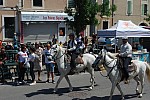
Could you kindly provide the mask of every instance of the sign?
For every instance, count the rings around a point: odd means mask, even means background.
[[[57,13],[43,12],[21,12],[21,21],[65,21],[65,18],[69,18],[72,16],[68,16],[67,13]]]

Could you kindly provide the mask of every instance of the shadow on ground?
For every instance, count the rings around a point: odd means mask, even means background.
[[[71,100],[109,100],[109,96],[100,97],[94,96],[92,96],[92,97],[84,99],[75,98]],[[137,95],[135,94],[131,94],[129,95],[125,95],[125,100],[128,100],[132,98],[137,98]],[[113,95],[113,96],[112,100],[121,100],[121,95]]]
[[[37,91],[25,94],[27,96],[25,97],[30,97],[41,94],[46,94],[44,95],[49,94],[54,94],[53,90],[55,89],[51,88],[49,89],[45,89],[37,90]],[[55,94],[56,94],[59,96],[61,96],[65,94],[70,92],[68,87],[64,88],[58,88],[57,92]],[[73,91],[88,91],[89,86],[82,86],[80,87],[73,87]]]

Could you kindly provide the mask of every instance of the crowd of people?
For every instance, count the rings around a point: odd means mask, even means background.
[[[47,78],[46,82],[49,83],[50,81],[50,75],[52,79],[51,80],[52,83],[55,83],[54,76],[54,68],[56,65],[56,64],[53,58],[52,60],[51,53],[51,46],[55,44],[57,44],[57,39],[56,39],[54,34],[52,41],[48,42],[46,43],[48,44],[42,45],[41,43],[37,43],[37,41],[34,45],[30,45],[20,44],[20,45],[18,49],[18,54],[17,52],[15,60],[18,64],[19,69],[18,78],[18,82],[19,84],[23,84],[27,83],[24,80],[25,74],[28,69],[30,69],[31,82],[30,85],[35,85],[36,83],[35,71],[36,73],[37,71],[37,80],[40,81],[41,81],[41,77],[40,76],[43,69],[43,64],[45,64],[47,73]],[[82,56],[83,53],[87,52],[88,39],[86,35],[84,38],[82,34],[80,34],[80,35],[76,37],[77,36],[73,33],[70,33],[69,36],[69,40],[67,43],[67,54],[71,56],[71,60],[70,64],[71,68],[71,72],[74,72],[74,70],[76,67],[75,58],[76,60],[77,56]],[[14,50],[14,47],[9,43],[8,42],[6,46],[2,46],[1,44],[0,61],[0,67],[4,67],[4,65],[3,63],[7,58],[5,54],[5,50]],[[97,35],[93,35],[91,40],[92,44],[91,48],[93,48],[94,44],[96,44],[97,39]],[[117,56],[121,56],[125,53],[128,52],[126,47],[122,47],[121,50],[120,55]],[[131,61],[130,56],[129,60],[127,59],[124,61],[126,65],[123,66],[127,67],[130,61]],[[61,46],[63,46],[62,42],[58,43]],[[127,41],[123,42],[124,44],[128,43]],[[126,73],[127,76],[126,81],[128,77],[128,74]],[[127,40],[127,37],[126,39],[124,38],[123,40]],[[92,50],[88,52],[93,52]],[[128,69],[126,68],[125,68],[125,70]],[[124,57],[127,58],[129,57]]]
[[[54,61],[50,56],[51,50],[51,46],[58,43],[61,47],[62,46],[64,45],[60,42],[59,44],[55,36],[54,35],[52,41],[47,42],[46,44],[38,43],[37,42],[33,44],[32,45],[27,43],[28,44],[19,44],[18,49],[17,48],[18,52],[15,56],[16,56],[15,60],[18,64],[19,71],[18,74],[18,83],[19,85],[24,84],[26,84],[26,81],[24,81],[25,74],[28,70],[29,68],[31,79],[31,83],[30,81],[29,85],[35,85],[36,83],[36,81],[42,81],[40,76],[43,69],[43,66],[44,64],[47,72],[47,77],[46,82],[49,83],[50,81],[50,75],[51,77],[51,82],[54,83],[55,83],[54,76],[54,68],[56,65]],[[71,58],[72,58],[71,63],[73,62],[74,63],[74,60],[72,59],[76,59],[73,56],[78,53],[83,53],[87,45],[88,41],[87,37],[85,42],[84,44],[84,39],[82,35],[81,35],[76,38],[74,33],[70,33],[72,34],[69,34],[69,40],[66,46],[68,47],[67,53],[70,54]],[[1,45],[0,60],[0,67],[5,67],[4,64],[4,60],[8,59],[7,58],[5,54],[5,51],[8,50],[14,50],[13,43],[12,45],[9,41],[5,46]],[[72,64],[73,66],[73,68],[75,68],[75,64]],[[37,71],[37,80],[35,74]]]

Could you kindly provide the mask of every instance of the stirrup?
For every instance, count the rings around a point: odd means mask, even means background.
[[[129,84],[130,81],[128,80],[124,80],[124,84]]]

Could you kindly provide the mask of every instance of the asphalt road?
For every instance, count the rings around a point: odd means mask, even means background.
[[[72,92],[69,92],[68,85],[65,79],[63,79],[59,86],[58,92],[55,94],[52,92],[55,85],[55,84],[50,83],[46,83],[44,82],[46,79],[46,75],[43,71],[42,76],[42,82],[38,82],[37,84],[33,86],[25,85],[19,86],[15,86],[11,81],[9,82],[5,85],[0,85],[0,100],[108,100],[111,87],[111,83],[110,83],[109,79],[106,78],[101,76],[99,72],[97,71],[95,74],[96,84],[93,90],[89,91],[88,88],[90,84],[89,79],[90,79],[90,75],[87,73],[81,73],[78,75],[70,75],[69,77],[74,88]],[[121,83],[121,87],[125,95],[126,100],[150,100],[150,83],[148,82],[146,76],[145,78],[144,93],[142,98],[138,98],[136,94],[135,95],[135,90],[136,84],[134,80],[132,80],[131,79],[130,84],[124,85],[126,84]],[[119,92],[116,88],[113,96],[113,100],[120,100],[120,96],[121,97]],[[58,76],[57,75],[55,78],[56,82],[58,78]]]

